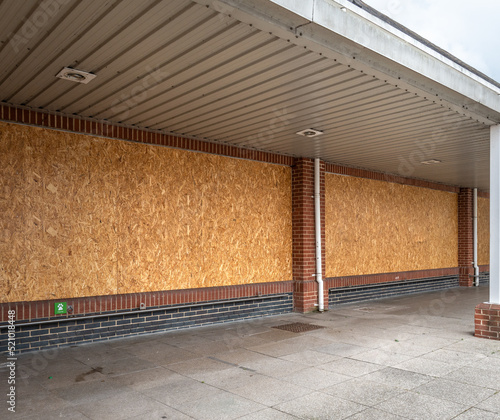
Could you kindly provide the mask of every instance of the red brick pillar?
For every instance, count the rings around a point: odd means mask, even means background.
[[[314,160],[305,158],[297,158],[292,169],[292,197],[293,249],[293,270],[294,292],[294,311],[299,312],[308,312],[316,309],[318,285],[315,279],[315,230],[314,207]],[[325,246],[324,242],[325,232],[325,176],[325,164],[321,161],[320,169],[321,215],[322,237],[322,255],[323,277],[325,272]],[[325,286],[324,308],[328,310],[328,291]]]
[[[485,338],[497,340],[500,340],[500,305],[487,303],[481,303],[475,307],[475,336],[481,338]]]
[[[473,223],[473,190],[468,188],[461,188],[458,197],[458,253],[459,275],[459,280],[460,286],[471,287],[473,284]]]

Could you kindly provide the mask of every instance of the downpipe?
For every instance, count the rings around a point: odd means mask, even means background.
[[[314,207],[315,211],[315,230],[316,252],[316,273],[315,277],[318,284],[318,310],[323,313],[324,309],[324,298],[322,272],[322,260],[321,253],[322,255],[321,232],[321,205],[320,182],[320,159],[316,158],[314,162],[314,197],[315,203]]]
[[[479,286],[479,278],[478,255],[478,199],[477,188],[474,188],[473,193],[473,249],[474,281],[474,286]]]

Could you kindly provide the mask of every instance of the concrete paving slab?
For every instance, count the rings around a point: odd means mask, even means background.
[[[125,374],[115,376],[109,380],[118,386],[126,387],[138,391],[142,391],[168,384],[170,382],[175,379],[185,378],[183,376],[164,367],[160,366],[154,366],[156,367],[136,372],[125,373]]]
[[[374,364],[385,366],[394,366],[413,358],[413,356],[409,356],[401,353],[390,352],[379,349],[374,349],[376,350],[372,350],[352,355],[351,358],[362,361]]]
[[[18,389],[16,397],[16,407],[15,418],[27,416],[36,416],[39,418],[49,418],[51,411],[62,411],[70,408],[71,404],[70,402],[48,391],[43,391],[39,393],[24,394]],[[11,413],[7,411],[7,404],[3,402],[0,417],[6,419],[10,418]],[[3,397],[7,393],[2,393]],[[4,400],[2,397],[2,403]]]
[[[341,358],[343,359],[336,360],[319,366],[319,369],[337,373],[348,376],[352,377],[356,377],[365,375],[369,373],[374,372],[383,368],[383,366],[375,364],[357,360],[348,358]]]
[[[344,334],[338,337],[338,340],[344,343],[365,347],[369,349],[377,349],[381,347],[386,346],[392,343],[392,341],[386,338],[371,336],[362,333],[358,334],[355,333],[351,334]],[[380,335],[385,335],[382,331]]]
[[[231,390],[231,392],[267,406],[271,407],[277,404],[295,399],[311,393],[313,391],[306,387],[296,385],[277,379],[261,375],[254,375],[246,384],[238,388]]]
[[[498,415],[492,412],[490,412],[482,410],[475,408],[471,408],[453,419],[456,420],[498,420]]]
[[[213,357],[219,360],[241,366],[242,364],[251,362],[255,362],[269,357],[244,348],[241,348],[233,350],[215,354]]]
[[[160,411],[162,404],[137,392],[131,391],[125,391],[101,400],[97,403],[87,403],[76,405],[75,409],[91,419],[96,420],[121,420],[140,415],[145,412]]]
[[[44,388],[53,390],[66,388],[75,384],[97,382],[105,381],[106,376],[102,374],[102,365],[95,368],[82,364],[77,367],[73,364],[63,369],[58,366],[58,369],[54,369],[54,373],[50,368],[39,373],[37,380]]]
[[[94,404],[104,399],[118,395],[126,391],[126,388],[117,385],[111,381],[98,380],[89,382],[75,383],[69,386],[54,389],[52,393],[62,399],[75,405],[84,404]]]
[[[390,367],[385,368],[366,375],[363,378],[367,380],[382,383],[388,385],[394,386],[402,390],[410,390],[422,385],[432,380],[433,378],[429,376],[417,373]]]
[[[167,406],[162,406],[159,408],[151,411],[147,411],[140,414],[136,416],[128,417],[127,420],[144,420],[161,419],[184,420],[193,420],[193,417],[187,415],[179,411]]]
[[[335,360],[341,359],[341,356],[338,356],[320,352],[313,350],[307,350],[280,357],[283,359],[292,362],[300,363],[310,367],[319,366],[326,364]]]
[[[258,375],[254,372],[250,371],[240,368],[234,369],[226,369],[221,371],[211,372],[204,375],[204,379],[203,383],[211,385],[222,390],[231,391],[237,388],[244,386],[248,384],[252,377]]]
[[[406,361],[394,366],[399,369],[407,370],[418,373],[435,377],[441,377],[446,375],[458,369],[462,366],[428,359],[420,358],[415,358],[410,360]]]
[[[316,351],[328,354],[333,355],[344,357],[351,357],[357,354],[365,352],[369,350],[368,348],[351,344],[340,342],[333,342],[327,345],[316,348]]]
[[[262,357],[258,360],[254,361],[242,362],[241,367],[252,370],[260,374],[272,377],[279,378],[289,374],[295,372],[302,370],[309,367],[300,363],[292,362],[285,360],[262,355]]]
[[[495,340],[480,339],[470,336],[469,338],[458,341],[455,343],[446,347],[447,350],[451,350],[464,352],[468,353],[481,354],[485,356],[490,356],[500,351],[500,342]]]
[[[239,418],[239,420],[264,420],[262,419],[271,420],[296,420],[299,418],[289,414],[270,408],[264,410],[252,413]]]
[[[392,414],[373,408],[369,408],[365,410],[352,416],[348,417],[348,420],[402,420],[406,418]]]
[[[319,392],[315,392],[303,397],[275,406],[274,408],[303,419],[312,418],[319,420],[344,419],[367,408],[362,405],[336,397]]]
[[[121,359],[110,360],[103,362],[98,365],[88,365],[90,368],[98,370],[101,374],[105,375],[112,376],[122,375],[128,373],[137,372],[153,368],[155,364],[149,361],[136,357],[129,357]]]
[[[485,358],[477,359],[470,364],[469,367],[473,368],[477,368],[487,370],[492,370],[498,372],[500,378],[500,358],[492,357],[483,357]]]
[[[30,420],[53,419],[60,419],[83,420],[87,420],[90,418],[83,414],[78,411],[74,406],[68,406],[68,407],[60,409],[53,407],[53,409],[49,411],[38,412],[34,409],[34,414],[28,415],[23,415],[16,411],[15,417],[13,417],[17,419]]]
[[[207,357],[201,357],[203,358],[194,359],[184,362],[175,363],[166,365],[169,369],[178,373],[185,376],[202,381],[203,381],[206,374],[226,369],[232,369],[235,367],[230,364]]]
[[[367,406],[373,406],[396,396],[404,392],[402,389],[395,386],[375,382],[367,380],[364,376],[340,383],[331,387],[324,389],[321,391],[330,395],[355,402]]]
[[[391,353],[399,353],[410,356],[415,357],[421,356],[429,353],[436,350],[433,348],[414,344],[414,342],[410,342],[410,340],[414,340],[416,338],[408,339],[402,337],[396,338],[389,344],[379,349]]]
[[[500,392],[497,392],[496,394],[486,399],[477,405],[476,407],[483,410],[493,412],[500,416]]]
[[[281,378],[284,381],[289,382],[298,386],[310,389],[311,390],[320,390],[341,382],[348,381],[351,377],[346,375],[313,367],[310,367],[288,375],[286,375]]]
[[[236,419],[253,412],[260,411],[267,407],[255,402],[234,394],[227,392],[221,392],[220,394],[210,397],[201,398],[181,407],[175,407],[180,411],[196,419],[213,420],[227,420]]]
[[[473,406],[485,400],[495,394],[495,390],[452,381],[440,378],[438,378],[414,389],[413,392],[429,395],[438,398],[469,406]]]
[[[447,347],[443,349],[439,349],[422,355],[422,358],[425,359],[434,360],[446,363],[450,363],[459,366],[463,367],[468,365],[472,365],[476,361],[478,361],[487,357],[483,354],[469,353],[453,350],[449,350]]]
[[[179,375],[179,376],[174,377],[168,382],[163,385],[152,388],[142,391],[147,396],[161,403],[175,408],[182,407],[183,404],[188,404],[196,400],[207,397],[214,397],[224,391],[210,385],[200,382],[196,380]]]
[[[137,349],[134,349],[136,356],[143,360],[151,362],[157,365],[161,365],[168,366],[168,365],[200,358],[201,356],[188,350],[168,345],[164,343],[157,343],[150,347],[148,342],[148,346],[143,346],[144,348],[142,352]]]
[[[308,333],[303,333],[301,334],[296,334],[296,337],[290,338],[282,341],[249,347],[249,350],[274,357],[280,357],[303,351],[320,347],[330,344],[328,340],[313,336]]]
[[[489,370],[474,368],[467,366],[452,372],[444,377],[446,379],[452,380],[477,386],[490,388],[500,392],[500,383],[499,376],[498,372]]]
[[[379,404],[374,408],[396,415],[417,420],[444,420],[451,419],[460,414],[469,407],[426,395],[422,395],[409,391]]]

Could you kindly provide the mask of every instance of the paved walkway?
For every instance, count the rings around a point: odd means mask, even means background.
[[[500,419],[500,342],[473,338],[473,311],[476,304],[488,300],[488,288],[481,287],[472,289],[457,289],[341,306],[326,313],[304,315],[294,314],[172,332],[139,336],[22,355],[17,362],[16,414],[9,413],[6,402],[1,403],[0,418],[53,419],[246,419],[417,419]],[[273,327],[296,322],[318,325],[324,328],[298,333],[284,331]],[[7,370],[3,367],[0,371],[0,389],[3,402],[7,391]]]

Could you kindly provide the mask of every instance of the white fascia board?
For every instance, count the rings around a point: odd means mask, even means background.
[[[486,106],[497,112],[500,112],[500,88],[496,86],[410,36],[346,0],[311,0],[313,8],[313,23],[337,33],[363,47],[378,54],[470,99]],[[339,6],[347,8],[347,12],[339,12]]]
[[[438,60],[443,62],[449,66],[471,78],[477,82],[484,85],[500,94],[500,88],[467,69],[463,67],[459,64],[419,41],[406,33],[401,31],[388,23],[360,8],[347,0],[326,0],[317,4],[314,8],[316,9],[316,16],[315,23],[321,24],[319,20],[324,20],[324,24],[328,22],[328,16],[323,15],[323,10],[317,9],[324,7],[324,3],[337,3],[354,13],[362,17],[366,20],[383,29],[394,36],[419,49]],[[401,50],[393,50],[389,48],[383,48],[386,44],[378,44],[371,39],[366,37],[361,40],[365,42],[361,45],[383,54],[398,62],[402,62],[405,58],[405,54],[401,55]],[[350,31],[350,36],[356,36],[356,32]],[[346,35],[349,28],[347,28]]]
[[[488,125],[500,123],[500,89],[449,59],[404,33],[346,0],[192,0],[265,31],[336,60],[341,63],[376,77],[398,87],[435,101],[461,114]]]

